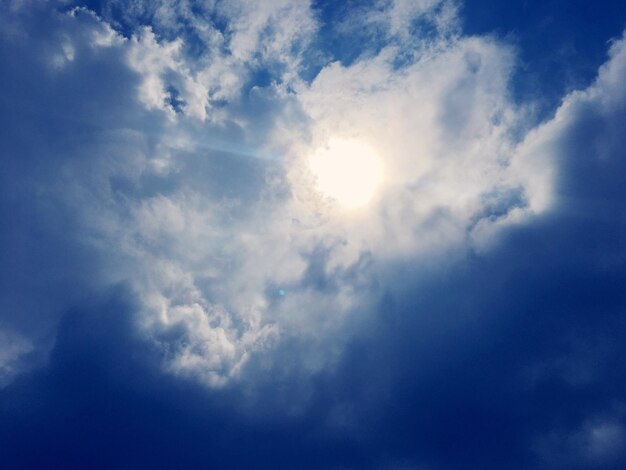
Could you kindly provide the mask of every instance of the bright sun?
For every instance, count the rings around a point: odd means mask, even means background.
[[[371,200],[382,181],[382,162],[374,150],[367,144],[358,140],[353,140],[334,138],[329,140],[328,144],[317,149],[309,158],[309,166],[316,179],[316,186],[319,191],[335,200],[344,207],[353,209],[363,206]]]

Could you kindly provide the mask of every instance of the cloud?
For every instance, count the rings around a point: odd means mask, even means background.
[[[74,223],[74,235],[93,257],[107,260],[97,267],[102,277],[95,286],[127,281],[144,302],[139,321],[147,335],[168,351],[168,369],[193,374],[216,386],[238,374],[251,355],[289,337],[326,342],[340,341],[333,332],[356,310],[371,302],[367,287],[381,280],[379,263],[464,246],[473,226],[492,219],[491,206],[498,205],[498,218],[524,205],[524,189],[507,174],[520,112],[507,100],[507,84],[514,59],[509,48],[487,39],[451,37],[443,33],[429,39],[430,48],[398,68],[399,51],[385,48],[346,67],[331,61],[310,84],[297,78],[299,49],[288,46],[315,33],[315,23],[310,10],[288,4],[264,4],[253,12],[233,4],[214,11],[225,23],[202,22],[208,10],[195,13],[183,4],[136,5],[138,18],[125,19],[132,28],[128,40],[115,32],[106,21],[81,8],[64,14],[41,7],[32,14],[26,9],[8,18],[26,24],[34,19],[50,17],[55,25],[44,35],[60,37],[55,58],[72,47],[72,68],[43,73],[43,101],[32,104],[41,110],[57,106],[51,98],[55,85],[72,101],[69,107],[74,134],[86,133],[87,143],[42,141],[47,153],[59,153],[55,184],[38,176],[34,181]],[[335,135],[370,140],[384,160],[388,186],[364,217],[348,218],[313,191],[305,161],[307,154]],[[400,15],[406,5],[394,2],[372,12],[391,36],[408,33],[409,24],[398,24],[400,17],[432,19],[449,11],[434,3]],[[117,90],[107,90],[95,80],[80,98],[65,88],[71,80],[85,80],[83,66],[121,69]],[[274,82],[245,91],[245,85],[258,66],[273,68],[271,63],[281,63]],[[195,39],[208,47],[199,57],[191,53],[190,35],[203,24],[215,33]],[[237,156],[232,153],[246,151],[246,142],[264,152],[279,154],[271,160]],[[44,37],[20,39],[25,47],[46,49]],[[276,125],[260,127],[253,117],[264,110]],[[324,253],[315,284],[308,282],[318,253]],[[143,13],[155,17],[152,27],[138,26]],[[114,92],[118,101],[104,102],[90,90],[100,87],[103,101]],[[181,17],[193,19],[191,29],[177,26]],[[270,93],[270,100],[256,105],[252,97]],[[91,130],[73,124],[82,119],[92,122]],[[215,77],[238,77],[228,85]],[[323,368],[324,357],[307,361]],[[211,105],[212,100],[226,100],[219,109]],[[235,184],[242,173],[248,175],[240,187]],[[278,290],[289,292],[284,298],[274,298]],[[230,192],[218,189],[225,180]],[[105,18],[114,6],[103,7]],[[242,140],[243,149],[229,143]],[[42,67],[33,59],[31,68]]]
[[[394,65],[395,53],[383,51],[374,58],[361,60],[347,67],[335,62],[323,69],[310,86],[299,94],[304,109],[312,119],[312,147],[320,145],[334,135],[366,140],[383,156],[387,186],[380,198],[378,213],[373,209],[370,217],[374,219],[367,231],[358,226],[349,238],[358,238],[360,232],[371,238],[372,250],[388,256],[403,256],[431,250],[436,239],[463,244],[468,231],[482,219],[490,216],[491,205],[500,203],[501,217],[511,210],[506,204],[523,205],[523,200],[516,201],[509,194],[518,193],[525,199],[525,189],[507,169],[514,156],[515,131],[523,122],[523,113],[507,99],[507,85],[514,60],[511,49],[477,37],[449,41],[442,39],[441,51],[421,58],[398,70]]]
[[[153,455],[157,462],[192,463],[211,458],[219,468],[268,461],[273,468],[355,466],[366,468],[549,468],[564,465],[620,466],[624,433],[623,311],[624,291],[623,201],[626,41],[615,40],[594,84],[565,96],[553,118],[537,125],[525,107],[508,96],[517,61],[514,49],[490,36],[463,36],[454,2],[386,2],[361,8],[352,23],[338,21],[326,32],[325,12],[304,2],[165,2],[101,3],[98,12],[32,3],[0,5],[1,114],[0,213],[3,219],[0,321],[0,435],[8,439],[11,456],[43,467],[68,454],[75,466],[91,466],[94,450],[110,443],[103,465],[118,466]],[[307,156],[333,138],[359,139],[374,148],[384,163],[384,186],[367,208],[351,213],[317,191]],[[323,39],[352,34],[364,42],[348,54]],[[29,446],[34,440],[43,444],[36,455]],[[202,443],[184,438],[199,432]]]
[[[186,2],[138,4],[122,12],[114,1],[102,4],[99,16],[83,8],[64,13],[45,6],[6,11],[3,42],[32,52],[24,64],[5,53],[14,77],[30,77],[24,86],[12,85],[4,106],[35,110],[29,128],[59,126],[30,142],[18,132],[3,145],[15,157],[10,163],[13,196],[36,214],[30,223],[71,255],[61,260],[52,255],[47,264],[70,286],[51,289],[82,293],[52,302],[40,285],[55,275],[30,273],[8,301],[21,306],[23,291],[42,299],[31,311],[47,310],[43,336],[52,334],[59,313],[88,292],[126,282],[139,298],[137,324],[145,337],[163,350],[165,367],[177,374],[196,376],[211,386],[221,386],[248,373],[255,377],[251,359],[255,354],[273,363],[280,360],[269,353],[285,341],[311,373],[332,364],[350,335],[344,333],[367,318],[381,296],[396,283],[396,263],[412,260],[428,269],[446,257],[490,249],[501,230],[551,210],[564,132],[579,107],[599,105],[607,113],[619,100],[623,42],[616,42],[595,86],[567,97],[554,120],[533,129],[524,108],[509,99],[509,85],[516,61],[512,48],[490,37],[468,37],[458,33],[455,5],[447,2],[382,2],[363,12],[358,21],[374,28],[380,45],[346,63],[330,57],[311,81],[301,77],[301,59],[310,54],[321,20],[305,2],[191,6]],[[363,213],[350,215],[315,191],[314,180],[305,163],[309,154],[333,137],[359,139],[374,147],[385,163],[385,187]],[[23,181],[35,187],[44,200],[28,203]],[[48,20],[51,26],[35,35],[32,24]],[[14,254],[13,264],[29,267],[36,264]],[[416,25],[437,25],[428,35]],[[272,78],[256,85],[261,70]],[[14,234],[29,231],[18,224]],[[399,44],[411,44],[411,55]]]

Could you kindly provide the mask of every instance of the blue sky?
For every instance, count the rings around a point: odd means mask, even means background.
[[[0,465],[4,468],[92,468],[531,469],[620,469],[626,467],[626,237],[626,84],[626,10],[622,2],[401,0],[331,1],[6,1],[0,1],[0,378]]]

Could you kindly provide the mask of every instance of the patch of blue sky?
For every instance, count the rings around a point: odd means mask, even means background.
[[[363,23],[363,15],[378,2],[371,0],[351,0],[344,2],[337,2],[330,0],[315,0],[312,5],[320,24],[319,31],[309,52],[309,69],[305,70],[304,77],[312,80],[325,64],[324,61],[339,61],[345,66],[349,66],[361,57],[378,53],[387,44],[380,32],[368,27],[355,27],[355,25]]]
[[[492,34],[517,46],[519,61],[517,73],[513,77],[511,85],[514,99],[520,102],[533,101],[540,119],[548,118],[567,92],[587,87],[595,78],[599,66],[607,60],[607,42],[620,37],[626,24],[626,3],[622,0],[600,0],[592,2],[585,0],[547,0],[543,1],[515,0],[504,2],[497,0],[475,0],[462,3],[461,17],[465,34]]]
[[[417,16],[408,26],[407,36],[400,38],[391,37],[386,27],[374,19],[373,13],[381,13],[390,6],[388,2],[379,2],[372,0],[353,0],[345,2],[337,2],[326,0],[315,0],[312,5],[319,22],[319,31],[306,53],[305,65],[301,77],[310,83],[323,67],[330,62],[337,61],[347,67],[362,59],[375,56],[388,46],[398,47],[392,61],[393,68],[399,69],[411,64],[416,60],[416,49],[413,40],[424,42],[440,37],[441,32],[433,19],[440,11],[441,5],[435,6],[429,14]]]

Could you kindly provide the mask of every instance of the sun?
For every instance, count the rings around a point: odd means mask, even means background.
[[[345,208],[354,209],[364,206],[371,201],[379,188],[382,181],[383,173],[382,161],[371,146],[361,140],[332,138],[326,145],[318,148],[309,158],[309,167],[316,180],[316,189],[323,194],[333,199]]]

